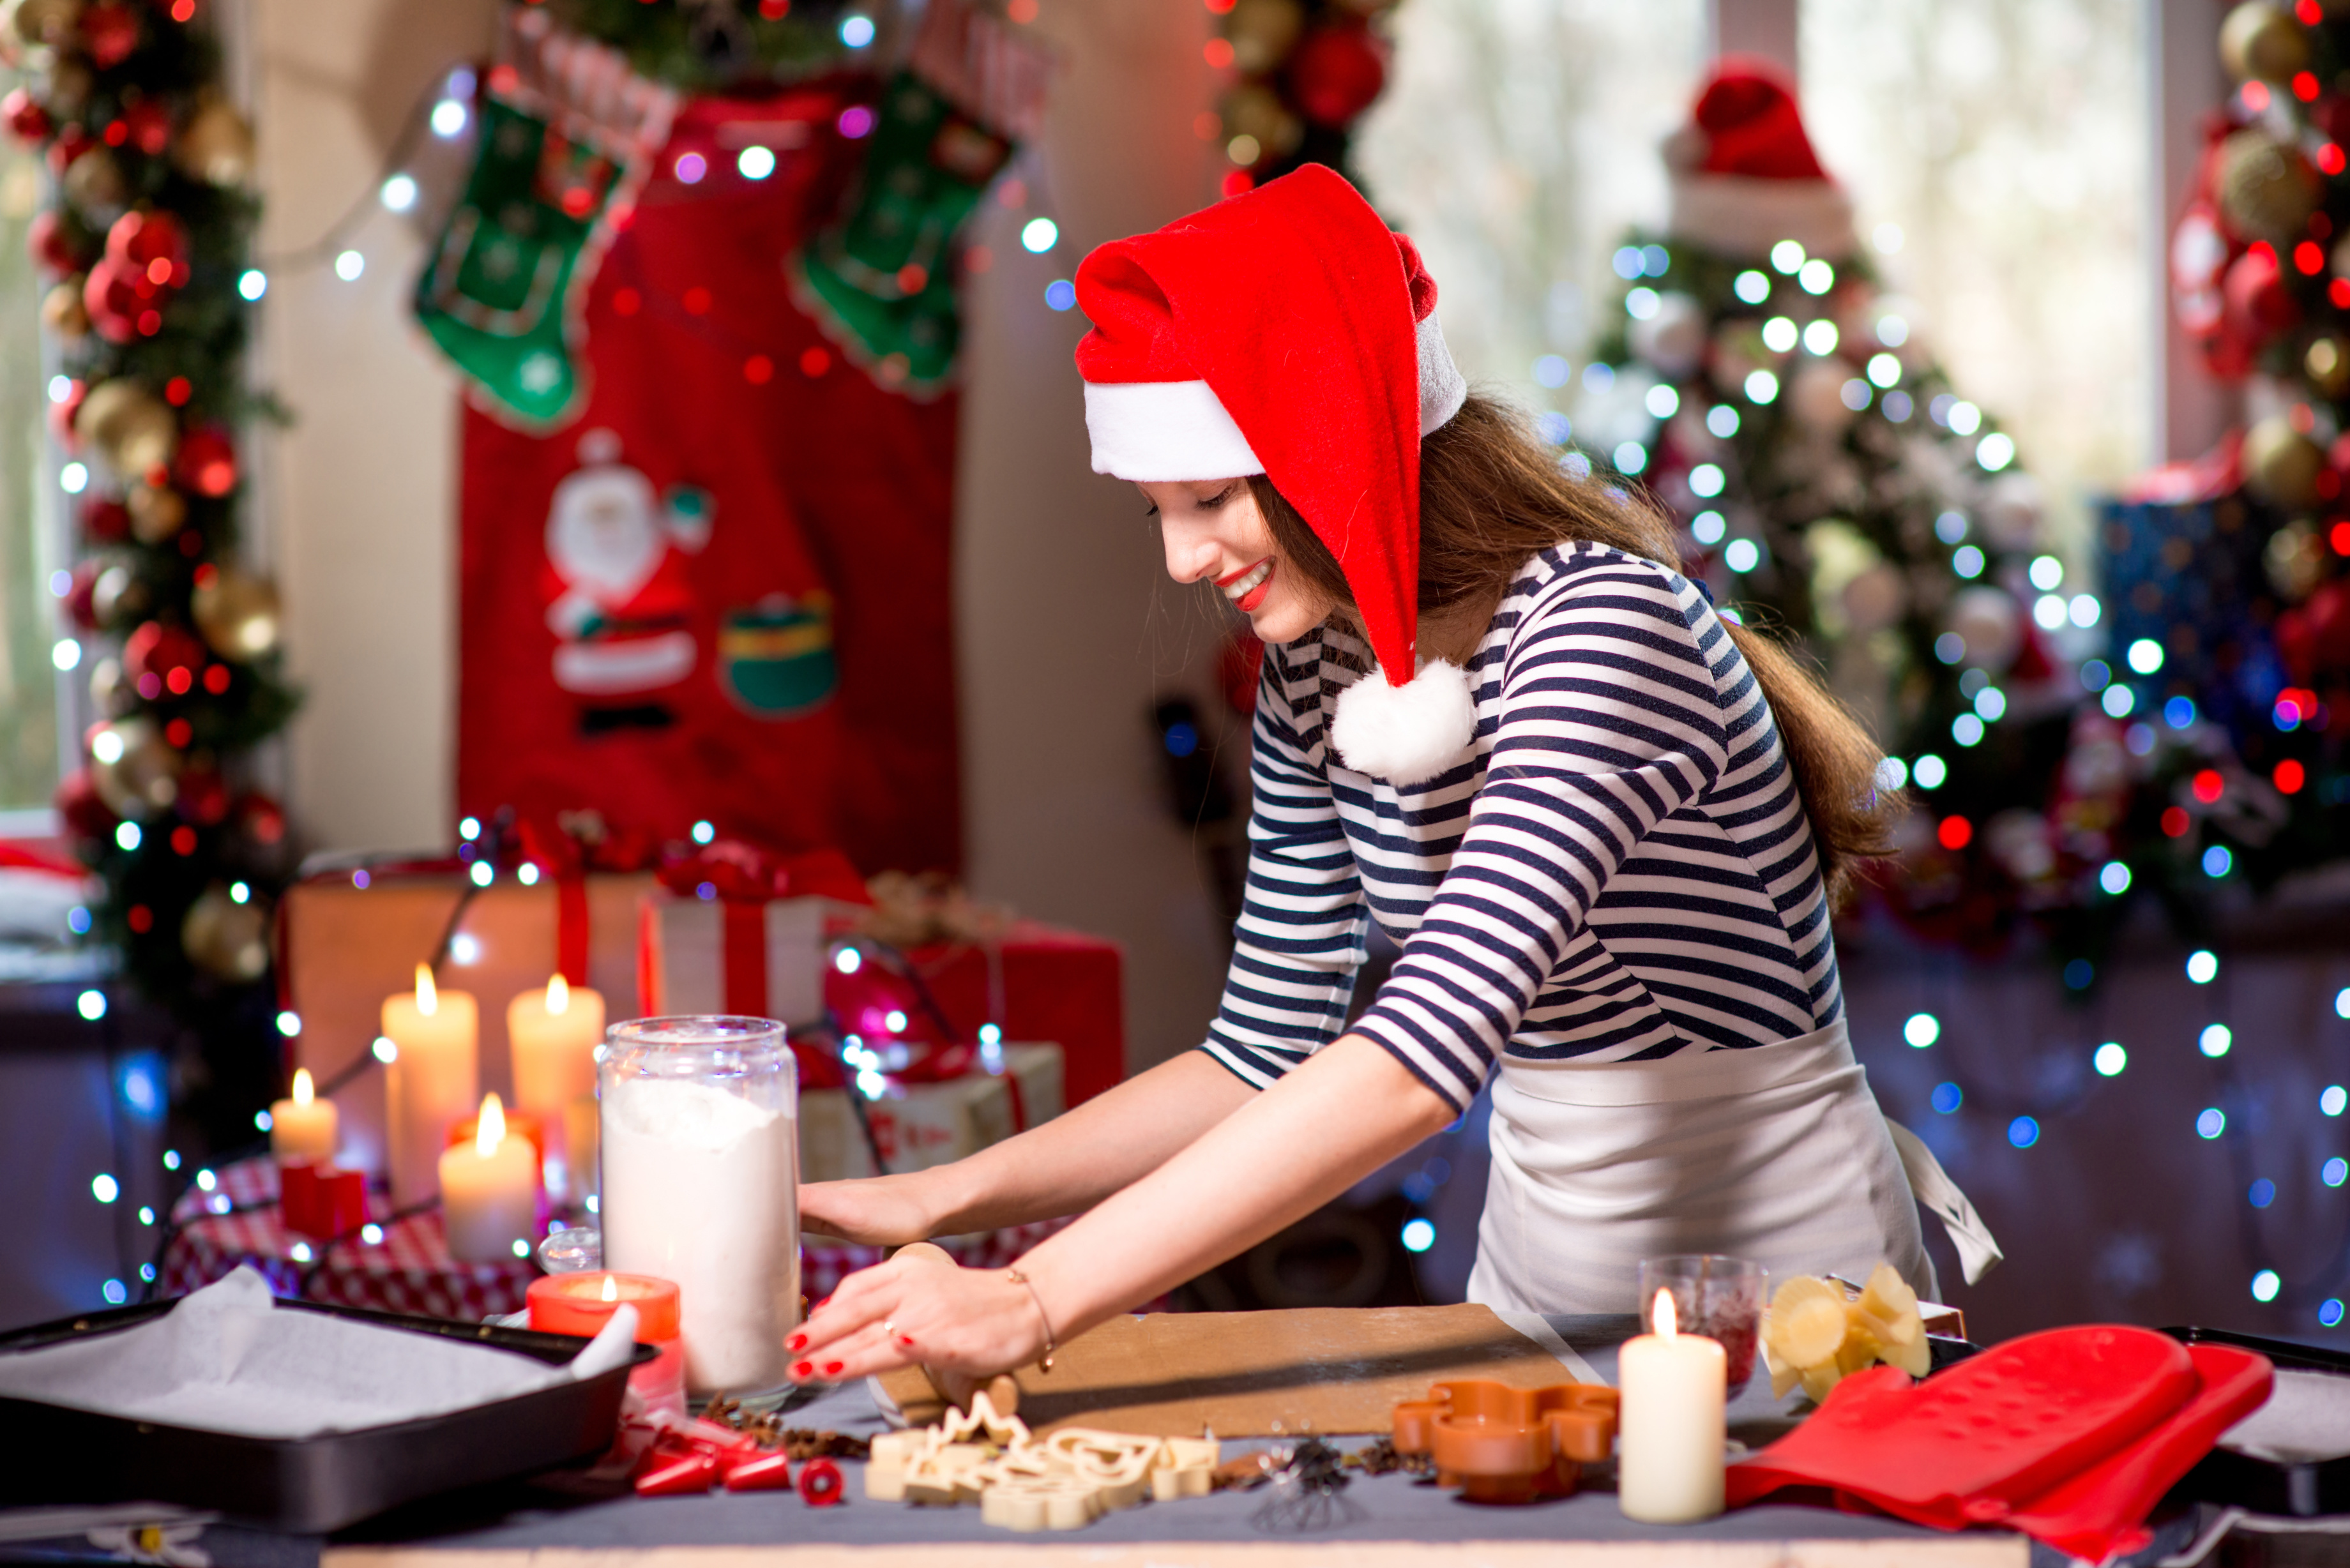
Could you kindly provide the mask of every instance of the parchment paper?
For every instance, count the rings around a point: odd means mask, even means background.
[[[2350,1378],[2317,1371],[2281,1368],[2275,1374],[2273,1390],[2267,1403],[2221,1436],[2219,1446],[2254,1458],[2286,1464],[2321,1461],[2350,1456]]]
[[[279,1311],[260,1274],[243,1268],[181,1300],[168,1314],[132,1328],[0,1356],[0,1395],[176,1427],[265,1438],[295,1438],[394,1424],[503,1400],[621,1365],[630,1356],[638,1314],[624,1303],[592,1343],[567,1366],[552,1366],[515,1353],[299,1311]]]

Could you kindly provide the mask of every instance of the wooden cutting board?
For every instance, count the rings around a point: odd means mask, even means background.
[[[1481,1304],[1123,1315],[1060,1347],[1049,1375],[1032,1366],[1017,1370],[1020,1417],[1037,1433],[1074,1423],[1144,1435],[1234,1438],[1305,1432],[1328,1435],[1385,1433],[1396,1401],[1424,1397],[1430,1383],[1461,1377],[1489,1378],[1524,1388],[1574,1381],[1566,1366]],[[939,1420],[945,1407],[919,1367],[884,1374],[881,1386],[913,1426]]]

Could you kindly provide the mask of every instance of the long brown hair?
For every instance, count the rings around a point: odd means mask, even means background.
[[[1573,480],[1514,409],[1473,393],[1457,415],[1421,441],[1419,607],[1425,613],[1479,604],[1489,616],[1532,555],[1562,542],[1590,541],[1679,569],[1679,552],[1671,528],[1652,501],[1635,492],[1618,500],[1599,483]],[[1773,638],[1725,618],[1723,623],[1762,687],[1782,737],[1832,897],[1857,861],[1888,853],[1891,825],[1903,810],[1898,795],[1875,788],[1881,751],[1856,718]],[[1284,558],[1351,614],[1353,601],[1336,557],[1267,478],[1259,474],[1248,482]]]

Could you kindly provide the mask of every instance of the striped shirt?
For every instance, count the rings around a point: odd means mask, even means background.
[[[1344,1024],[1371,916],[1402,946],[1401,958],[1354,1030],[1379,1043],[1446,1101],[1464,1108],[1493,1070],[1653,1060],[1686,1051],[1750,1048],[1808,1033],[1835,1021],[1842,1005],[1825,892],[1813,837],[1776,726],[1755,677],[1698,589],[1665,566],[1596,544],[1573,542],[1538,553],[1512,585],[1468,667],[1478,714],[1473,754],[1437,778],[1408,789],[1343,767],[1326,740],[1336,697],[1372,663],[1363,641],[1333,625],[1266,650],[1253,731],[1250,870],[1227,985],[1206,1049],[1243,1079],[1263,1087],[1336,1037]]]

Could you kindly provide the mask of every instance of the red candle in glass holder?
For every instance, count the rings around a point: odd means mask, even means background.
[[[533,1282],[526,1290],[530,1328],[537,1331],[591,1336],[599,1332],[622,1303],[634,1305],[639,1314],[635,1340],[659,1348],[660,1357],[633,1370],[629,1385],[650,1405],[684,1413],[683,1356],[680,1338],[680,1290],[674,1282],[650,1276],[594,1271],[546,1276]]]

